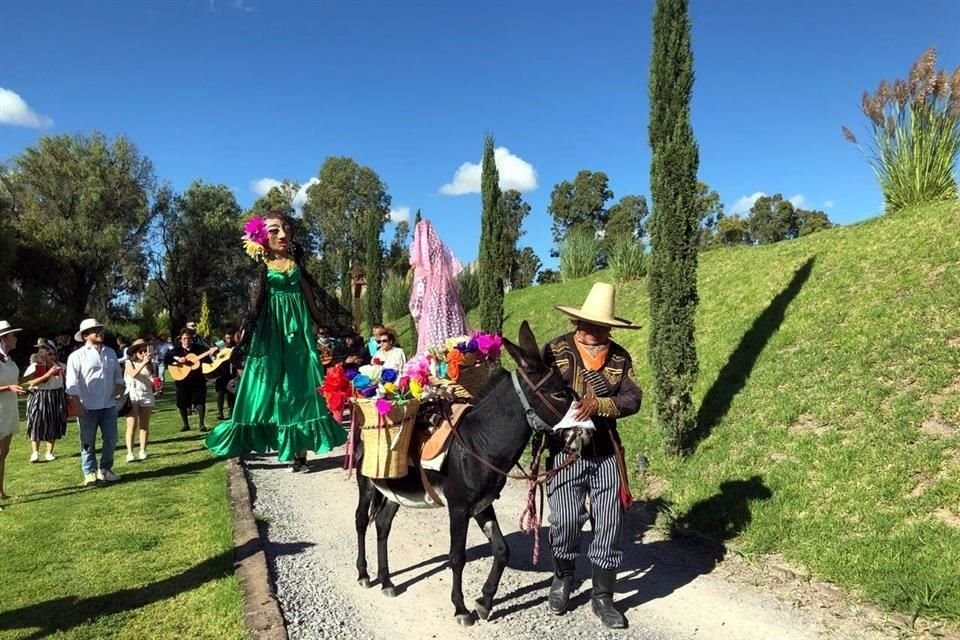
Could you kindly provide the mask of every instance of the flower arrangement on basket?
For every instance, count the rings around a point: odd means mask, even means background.
[[[450,380],[463,387],[473,396],[488,380],[491,370],[499,361],[502,348],[502,339],[500,335],[474,331],[470,336],[462,336],[448,339],[443,347],[432,348],[429,355],[435,364],[435,374],[438,378]]]

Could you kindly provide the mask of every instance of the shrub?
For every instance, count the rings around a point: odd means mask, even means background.
[[[600,243],[593,231],[588,229],[578,229],[570,232],[564,241],[560,253],[560,268],[561,278],[565,281],[581,278],[591,274],[596,270],[598,256],[600,252]]]
[[[646,276],[646,258],[644,245],[638,239],[630,237],[622,237],[614,242],[609,252],[608,264],[613,277],[617,282],[638,280]]]
[[[480,280],[478,270],[469,268],[465,268],[458,276],[458,280],[460,299],[464,313],[468,313],[479,306],[480,290]]]
[[[411,284],[409,279],[396,274],[391,274],[386,279],[383,289],[383,306],[384,316],[386,320],[395,320],[409,314],[409,306],[410,290]]]
[[[958,192],[954,173],[960,144],[960,66],[949,76],[945,70],[935,71],[936,51],[932,47],[913,64],[907,81],[898,78],[891,84],[884,80],[873,95],[865,91],[862,98],[862,110],[869,120],[872,142],[863,153],[875,172],[883,193],[886,211],[893,212],[915,205],[939,201],[956,200]],[[843,134],[850,142],[857,144],[856,136],[844,126]]]

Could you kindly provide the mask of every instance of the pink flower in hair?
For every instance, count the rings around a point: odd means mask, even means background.
[[[264,218],[258,216],[254,216],[247,221],[244,226],[244,232],[247,239],[262,246],[266,246],[268,242],[268,234],[266,222]]]

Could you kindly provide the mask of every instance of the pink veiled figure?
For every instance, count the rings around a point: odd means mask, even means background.
[[[414,274],[409,308],[417,324],[418,338],[417,353],[424,354],[429,347],[442,345],[448,338],[468,334],[466,321],[458,291],[456,277],[462,270],[462,266],[449,249],[440,239],[433,225],[427,219],[417,223],[410,251],[410,263],[414,270]]]

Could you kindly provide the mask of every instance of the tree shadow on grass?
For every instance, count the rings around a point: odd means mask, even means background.
[[[233,574],[236,561],[240,561],[259,550],[258,540],[252,540],[246,544],[209,558],[173,576],[145,585],[133,587],[91,597],[69,596],[49,600],[0,613],[0,631],[36,629],[30,634],[22,637],[31,640],[49,636],[56,632],[68,631],[76,627],[90,623],[101,617],[132,611],[182,594],[200,587],[207,583]],[[275,550],[280,555],[298,554],[311,545],[307,543],[288,543]]]
[[[84,491],[103,491],[126,485],[132,482],[172,476],[191,475],[202,471],[223,461],[212,456],[194,461],[177,465],[164,466],[159,468],[122,474],[120,482],[110,483],[100,482],[94,487],[87,487],[79,485],[66,486],[33,493],[22,496],[10,506],[72,495]]]
[[[759,356],[771,338],[782,324],[787,308],[808,280],[816,258],[811,256],[797,269],[787,287],[774,297],[763,312],[755,319],[751,327],[744,335],[704,397],[697,415],[696,426],[690,437],[688,446],[691,451],[703,440],[709,436],[712,430],[728,412],[733,400],[745,386]]]

